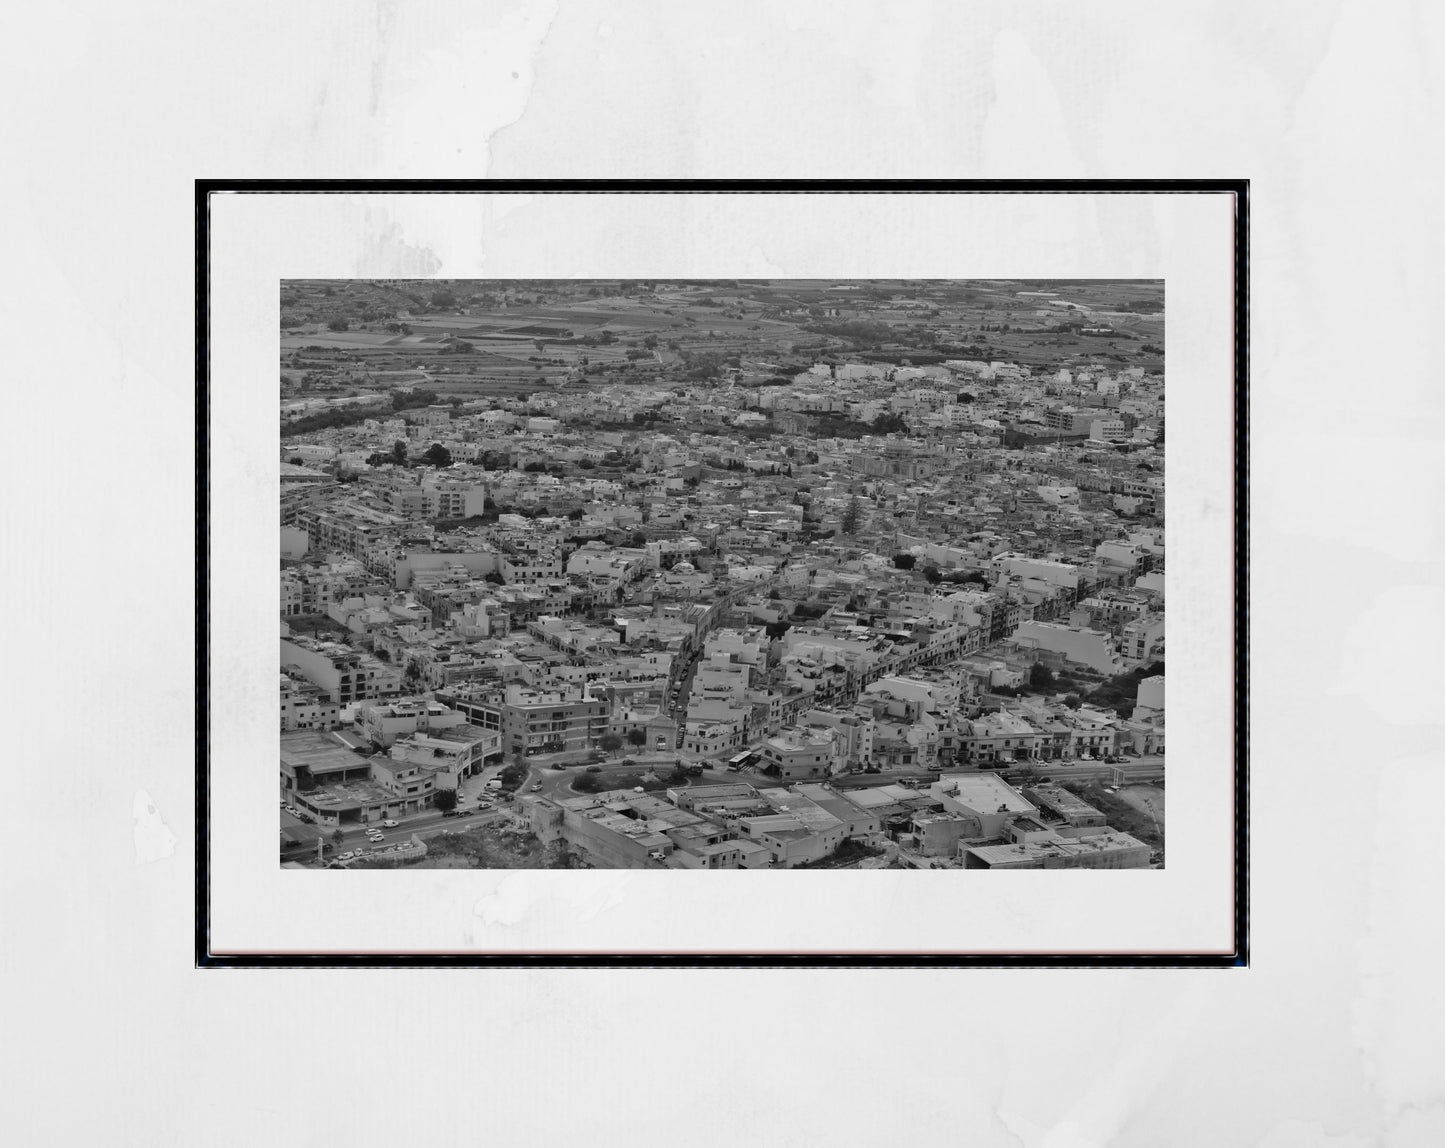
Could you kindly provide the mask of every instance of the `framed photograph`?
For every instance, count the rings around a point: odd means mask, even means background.
[[[196,183],[198,655],[196,957],[198,965],[1244,966],[1247,962],[1247,182],[1221,181],[635,182],[200,182]]]

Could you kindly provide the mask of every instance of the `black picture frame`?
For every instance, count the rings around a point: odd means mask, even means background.
[[[195,181],[195,351],[196,381],[195,530],[196,566],[195,963],[198,968],[480,967],[581,968],[610,967],[707,968],[993,967],[1024,968],[1102,967],[1243,968],[1249,965],[1248,762],[1248,512],[1249,183],[1247,179],[1152,180],[377,180],[255,180],[199,179]],[[208,826],[210,793],[209,652],[210,361],[209,356],[210,204],[217,194],[499,194],[660,193],[684,194],[737,193],[938,194],[1226,194],[1234,198],[1234,421],[1232,442],[1234,485],[1234,728],[1233,951],[1224,953],[858,953],[842,954],[800,953],[377,953],[213,952],[210,944],[211,896]]]

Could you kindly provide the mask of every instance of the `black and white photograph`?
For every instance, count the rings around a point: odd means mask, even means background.
[[[287,280],[280,285],[280,864],[289,869],[1161,869],[1165,863],[1165,284],[1158,280]]]

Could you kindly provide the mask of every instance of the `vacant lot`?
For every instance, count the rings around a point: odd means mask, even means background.
[[[1155,818],[1162,827],[1165,820],[1165,790],[1152,786],[1139,785],[1121,787],[1115,796],[1145,815]]]
[[[543,869],[567,867],[561,849],[544,847],[538,838],[528,831],[502,828],[490,824],[459,832],[445,832],[427,836],[428,854],[411,868]]]
[[[1108,793],[1100,782],[1075,783],[1065,781],[1063,787],[1076,793],[1106,816],[1109,826],[1132,836],[1158,850],[1164,849],[1164,824],[1162,816],[1162,792],[1158,790],[1160,799],[1160,815],[1156,816],[1140,810],[1133,802],[1124,800],[1122,793]],[[1153,789],[1141,786],[1134,789]]]

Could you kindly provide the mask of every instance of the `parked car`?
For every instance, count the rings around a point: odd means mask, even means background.
[[[586,772],[590,773],[594,773],[601,772],[601,767],[597,765],[587,766]]]
[[[306,824],[315,824],[315,819],[309,815],[303,812],[297,814],[299,820]]]
[[[530,791],[535,792],[541,791],[543,788],[542,782],[538,782],[533,784],[530,788]]]
[[[442,818],[454,818],[462,815],[460,811],[455,809],[447,810],[442,812]]]

